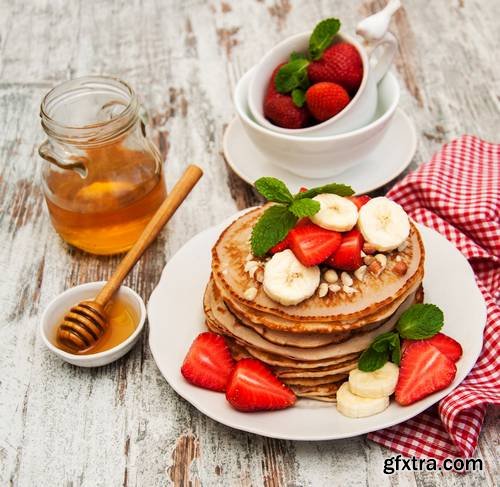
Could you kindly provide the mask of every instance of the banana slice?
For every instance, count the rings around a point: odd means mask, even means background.
[[[318,266],[306,267],[297,259],[292,251],[288,249],[277,253],[265,264],[263,283],[263,288],[266,294],[272,299],[283,305],[295,305],[312,296],[315,292],[320,282],[320,270]]]
[[[410,231],[410,227],[408,215],[400,205],[385,197],[378,197],[370,200],[360,209],[358,221],[358,226],[365,240],[376,248],[376,250],[383,252],[395,249],[407,239]]]
[[[338,390],[336,395],[337,399],[337,409],[344,415],[353,418],[360,418],[378,414],[387,408],[389,404],[389,397],[387,396],[380,398],[367,398],[361,397],[352,393],[349,388],[349,382],[344,382]]]
[[[372,372],[366,372],[362,371],[357,368],[351,371],[349,375],[349,388],[352,393],[365,398],[380,398],[388,396],[394,393],[399,374],[399,369],[397,365],[387,362],[384,366],[379,369]]]
[[[358,213],[356,205],[348,199],[334,194],[320,194],[312,199],[320,203],[320,210],[310,218],[312,222],[321,227],[327,229],[341,232],[351,230],[356,224],[358,217]]]

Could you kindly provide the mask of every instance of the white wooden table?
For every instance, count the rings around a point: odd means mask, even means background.
[[[382,473],[383,460],[393,453],[361,437],[339,441],[308,443],[273,440],[235,431],[208,419],[175,394],[157,370],[147,344],[147,331],[139,345],[126,357],[109,366],[93,370],[78,369],[63,363],[45,349],[35,331],[42,310],[49,300],[69,286],[108,277],[118,258],[93,258],[63,244],[50,225],[41,192],[37,148],[43,137],[37,113],[42,95],[61,80],[88,74],[111,74],[129,81],[139,94],[150,115],[153,133],[166,161],[167,183],[173,184],[189,161],[204,167],[204,179],[126,282],[147,299],[157,282],[165,262],[192,235],[258,200],[253,190],[227,169],[220,151],[224,128],[234,115],[230,96],[238,78],[271,46],[288,35],[311,28],[320,18],[340,16],[346,29],[352,32],[357,20],[384,4],[377,0],[248,0],[244,1],[194,0],[0,0],[0,307],[0,485],[39,486],[81,486],[226,485],[306,486],[341,485],[493,485],[498,469],[498,432],[493,411],[489,411],[477,453],[485,461],[485,472],[462,475],[407,472],[390,478]],[[420,143],[411,168],[428,159],[442,143],[466,132],[499,142],[500,66],[498,60],[500,4],[497,0],[406,0],[391,27],[401,42],[396,70],[403,92],[400,106],[415,120]]]

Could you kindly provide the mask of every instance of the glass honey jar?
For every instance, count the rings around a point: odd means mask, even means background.
[[[67,81],[54,88],[43,98],[40,111],[41,122],[48,139],[39,146],[39,154],[44,160],[42,179],[44,193],[53,226],[64,240],[75,247],[94,254],[114,254],[126,251],[131,247],[166,196],[166,189],[162,171],[161,155],[146,134],[145,126],[140,116],[140,105],[136,95],[129,85],[118,79],[99,76],[92,76]]]

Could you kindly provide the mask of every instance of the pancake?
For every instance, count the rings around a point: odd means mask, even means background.
[[[341,381],[345,381],[349,375],[346,374],[336,374],[323,377],[313,378],[294,378],[284,379],[283,382],[288,385],[314,386],[328,384]]]
[[[245,290],[255,285],[253,280],[245,270],[246,257],[251,254],[250,241],[251,229],[268,205],[267,205],[246,213],[230,225],[221,235],[212,250],[212,269],[217,286],[224,294],[229,296],[232,304],[239,303],[251,309],[284,318],[302,325],[311,322],[319,322],[323,323],[352,321],[370,315],[383,308],[407,293],[409,289],[422,280],[424,250],[421,238],[416,227],[412,224],[406,248],[401,252],[394,252],[389,255],[387,267],[377,278],[368,274],[364,282],[356,281],[354,287],[359,291],[351,296],[344,293],[331,293],[321,298],[316,295],[294,306],[284,306],[270,299],[260,286],[254,300],[245,299]],[[395,263],[396,254],[408,265],[408,270],[402,278],[391,270]]]
[[[291,321],[279,316],[268,314],[258,311],[253,310],[243,305],[235,303],[230,296],[217,286],[221,293],[225,302],[232,312],[246,321],[251,321],[257,325],[261,325],[272,330],[286,331],[292,333],[298,333],[300,337],[304,333],[330,334],[358,329],[384,319],[390,317],[412,292],[415,292],[421,285],[421,281],[423,277],[423,268],[422,271],[416,280],[415,284],[411,287],[398,299],[374,313],[353,321],[321,322],[301,322]],[[217,285],[216,279],[214,274],[214,281]]]
[[[302,348],[275,344],[266,340],[252,329],[242,324],[236,318],[227,308],[221,298],[217,300],[215,295],[213,282],[209,282],[206,289],[204,301],[205,313],[210,320],[215,322],[216,326],[245,346],[247,345],[255,349],[299,361],[314,362],[328,360],[359,353],[366,349],[378,335],[391,331],[395,326],[400,316],[414,302],[415,294],[411,294],[388,319],[375,329],[367,332],[357,334],[341,342],[314,348]]]
[[[352,337],[358,331],[341,331],[328,334],[308,333],[299,334],[281,331],[267,328],[262,325],[258,325],[246,320],[223,301],[222,297],[217,287],[213,281],[209,281],[204,296],[204,304],[205,310],[210,309],[214,317],[218,316],[219,321],[230,320],[234,319],[240,324],[250,328],[264,339],[276,345],[293,346],[300,348],[313,348],[345,341]],[[362,328],[363,332],[369,331],[382,325],[385,320],[380,320]]]

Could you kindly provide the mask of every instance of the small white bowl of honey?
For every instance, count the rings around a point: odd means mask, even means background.
[[[106,315],[109,324],[105,333],[93,347],[77,353],[71,352],[57,341],[57,329],[62,320],[69,309],[84,300],[93,299],[107,282],[101,281],[83,284],[64,291],[49,303],[42,316],[39,329],[43,341],[47,348],[64,360],[74,365],[82,367],[96,367],[108,364],[118,359],[130,351],[139,338],[144,326],[146,315],[146,308],[143,300],[137,293],[128,287],[122,285],[114,297],[106,307]]]

